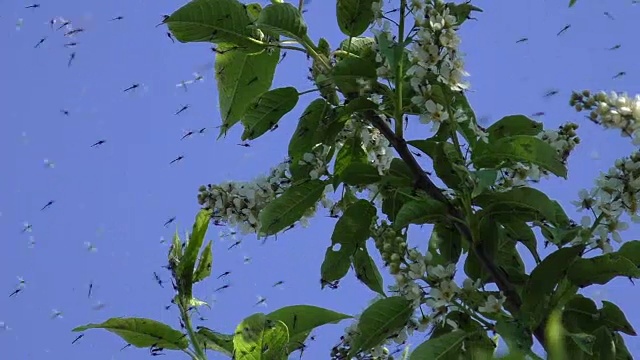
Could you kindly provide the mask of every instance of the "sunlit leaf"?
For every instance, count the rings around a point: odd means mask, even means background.
[[[104,329],[113,333],[119,336],[128,343],[134,346],[141,348],[150,347],[154,345],[165,349],[176,350],[186,349],[189,344],[188,340],[180,331],[173,329],[169,326],[160,322],[154,320],[143,318],[112,318],[100,324],[93,323],[74,328],[72,331],[79,332],[89,329]]]
[[[194,223],[192,232],[189,238],[178,268],[178,274],[179,278],[178,285],[180,288],[180,293],[187,299],[192,297],[192,285],[194,281],[194,269],[196,261],[204,240],[209,224],[211,217],[211,210],[201,210],[198,214]]]
[[[293,185],[277,198],[268,203],[266,207],[259,213],[260,228],[258,233],[262,236],[267,236],[275,234],[299,220],[309,208],[313,207],[320,199],[326,186],[324,181],[315,179],[306,181]]]
[[[177,40],[181,42],[202,42],[227,43],[242,47],[245,52],[258,52],[266,47],[257,43],[255,39],[261,39],[259,32],[249,27],[252,21],[243,4],[236,0],[195,0],[189,2],[176,11],[164,21]]]
[[[640,267],[640,240],[635,240],[633,241],[627,241],[622,244],[616,253],[630,260],[635,265]]]
[[[262,94],[252,101],[248,107],[242,120],[245,130],[242,135],[242,140],[252,140],[257,138],[275,126],[281,118],[295,107],[299,99],[298,91],[293,87],[286,87],[271,90]]]
[[[200,327],[197,332],[197,336],[201,343],[204,348],[220,352],[228,356],[232,356],[233,352],[233,334],[223,334],[212,330],[205,327]]]
[[[294,351],[299,345],[304,342],[313,329],[328,324],[335,324],[345,319],[351,318],[352,316],[322,308],[310,305],[294,305],[278,309],[266,315],[268,319],[278,320],[286,324],[289,332],[289,352]]]
[[[358,57],[349,57],[338,61],[336,65],[332,68],[331,78],[343,94],[358,94],[363,87],[362,82],[373,82],[377,79],[376,67],[375,63]]]
[[[287,345],[289,341],[289,333],[287,327],[282,321],[269,319],[264,314],[258,313],[245,318],[237,327],[233,337],[234,353],[234,358],[238,360],[282,360],[287,352]]]
[[[193,283],[195,283],[203,280],[210,276],[211,274],[213,256],[212,249],[212,245],[213,241],[209,241],[209,242],[201,253],[196,270],[194,274]]]
[[[382,299],[375,302],[363,311],[359,319],[357,331],[353,338],[349,355],[349,359],[360,351],[374,347],[390,336],[396,333],[406,326],[412,315],[414,310],[410,301],[403,297],[396,296]]]
[[[230,128],[243,118],[248,107],[256,97],[269,90],[272,84],[277,64],[280,58],[280,49],[278,48],[271,52],[266,51],[256,54],[248,54],[234,49],[233,45],[223,44],[218,48],[225,53],[216,55],[215,68],[222,125],[219,137],[225,135]]]

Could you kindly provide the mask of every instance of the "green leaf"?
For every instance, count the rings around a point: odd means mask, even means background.
[[[409,360],[436,359],[444,359],[449,358],[454,359],[460,354],[463,343],[468,334],[467,332],[460,330],[455,330],[451,332],[428,340],[417,346],[415,350],[410,354]]]
[[[477,141],[477,136],[474,130],[477,126],[477,118],[466,96],[463,92],[457,92],[449,91],[453,100],[449,102],[449,106],[453,114],[460,113],[468,120],[457,119],[457,124],[456,128],[457,132],[461,134],[470,145],[473,150],[475,148]],[[453,116],[459,116],[458,114]]]
[[[557,224],[556,213],[557,209],[555,203],[547,197],[547,195],[536,189],[528,187],[518,187],[502,192],[486,192],[476,197],[472,203],[481,207],[493,216],[509,215],[513,216],[517,214],[520,218],[526,221],[542,220],[546,220],[553,224]]]
[[[556,286],[565,275],[568,268],[575,263],[584,250],[584,246],[573,246],[559,249],[548,256],[538,265],[532,271],[529,279],[522,292],[523,304],[521,308],[521,319],[531,328],[535,328],[542,320],[548,310],[547,305]]]
[[[415,199],[413,187],[395,187],[389,186],[389,188],[384,187],[381,191],[383,196],[382,211],[387,216],[390,221],[395,221],[397,215],[404,205],[405,204]],[[382,184],[388,183],[399,182],[407,180],[402,178],[394,176],[384,176],[381,181]]]
[[[252,3],[246,5],[246,11],[251,21],[252,22],[256,22],[258,19],[262,10],[262,5],[259,3]]]
[[[630,353],[625,343],[623,338],[619,333],[615,332],[613,334],[615,347],[616,349],[616,355],[615,359],[618,360],[633,360],[633,356]]]
[[[541,263],[541,259],[537,251],[537,241],[534,232],[525,222],[520,220],[509,214],[497,218],[497,221],[503,226],[506,231],[506,235],[510,238],[523,244],[531,253],[537,263]]]
[[[204,348],[220,352],[228,356],[232,356],[234,348],[233,347],[233,335],[229,334],[223,334],[212,330],[205,327],[199,327],[197,332],[197,336]]]
[[[368,163],[367,154],[363,147],[362,140],[359,135],[355,134],[346,139],[343,145],[338,152],[334,167],[334,173],[339,177],[347,166],[353,163]],[[333,188],[337,187],[335,183]]]
[[[628,241],[622,244],[616,253],[630,260],[635,265],[640,267],[640,241],[636,240],[632,241]]]
[[[269,90],[272,84],[277,64],[280,58],[280,49],[276,48],[272,53],[266,51],[256,54],[248,54],[235,50],[227,44],[218,47],[225,52],[216,56],[215,67],[221,117],[223,122],[220,131],[219,137],[225,135],[230,128],[243,118],[251,102],[258,96]]]
[[[345,51],[349,53],[368,60],[371,61],[375,61],[376,52],[373,49],[376,40],[372,37],[351,37],[342,41],[339,46],[339,50]]]
[[[378,48],[381,55],[382,54],[387,61],[390,69],[395,69],[401,59],[401,57],[404,53],[402,45],[393,40],[389,39],[386,34],[376,35],[375,38],[378,44]]]
[[[604,325],[600,319],[597,307],[594,301],[579,294],[576,295],[564,305],[562,319],[564,327],[571,332],[581,332],[592,333],[599,327]]]
[[[340,115],[348,117],[355,113],[359,113],[363,112],[367,110],[375,110],[379,109],[379,105],[378,105],[364,96],[360,96],[346,103]]]
[[[537,122],[523,115],[510,115],[504,117],[493,124],[486,130],[489,136],[489,142],[492,143],[502,138],[523,135],[534,136],[538,134],[543,130],[543,126],[541,122]]]
[[[517,320],[508,318],[503,316],[496,322],[495,327],[496,331],[505,341],[511,351],[526,353],[530,353],[533,345],[533,340],[531,332],[526,326],[526,325]]]
[[[322,98],[318,98],[311,102],[307,107],[300,118],[296,129],[290,141],[288,149],[288,153],[291,158],[301,156],[312,151],[318,142],[316,130],[320,125],[321,121],[325,119],[332,107]]]
[[[235,359],[240,360],[281,360],[287,355],[287,345],[289,341],[289,335],[287,325],[281,321],[268,319],[263,313],[258,313],[245,318],[237,327],[233,339]]]
[[[447,4],[450,10],[450,14],[457,18],[457,24],[460,25],[466,20],[467,20],[469,16],[472,11],[479,12],[483,12],[482,9],[470,4],[472,1],[465,1],[467,2],[457,4],[449,3]]]
[[[281,3],[279,4],[272,4],[265,7],[262,11],[256,23],[256,26],[267,33],[274,35],[282,35],[302,42],[307,35],[307,26],[299,10],[291,4],[287,3]]]
[[[593,345],[596,339],[594,335],[583,333],[567,333],[567,336],[584,352],[592,356],[592,351]]]
[[[376,67],[375,63],[358,57],[348,57],[337,62],[333,68],[331,74],[331,78],[343,94],[358,94],[362,88],[361,81],[368,81],[373,84],[377,78]]]
[[[187,245],[183,255],[180,260],[180,263],[178,269],[178,285],[180,293],[187,299],[192,297],[192,287],[194,280],[194,269],[196,261],[204,240],[211,218],[211,210],[200,210],[194,223],[192,232],[187,242]]]
[[[299,220],[309,208],[314,207],[323,195],[326,185],[324,181],[315,179],[294,184],[278,197],[267,204],[263,210],[259,213],[260,228],[258,233],[262,236],[267,236],[275,234]]]
[[[384,290],[382,277],[374,261],[369,254],[365,246],[356,249],[353,259],[353,266],[357,278],[371,290],[378,293],[383,296],[386,296]]]
[[[594,359],[615,359],[616,350],[614,340],[611,331],[606,327],[602,326],[596,330],[593,334],[596,338],[593,348]]]
[[[266,46],[255,43],[262,38],[258,31],[249,27],[252,21],[243,4],[236,0],[195,0],[189,2],[176,11],[164,21],[177,40],[181,42],[200,42],[227,43],[241,47],[243,51],[253,53],[263,50]]]
[[[341,173],[340,176],[341,181],[348,185],[366,185],[376,183],[380,181],[382,177],[379,173],[377,168],[372,165],[366,163],[358,162],[352,162],[345,167]]]
[[[439,222],[434,225],[431,241],[437,242],[437,248],[442,258],[446,260],[446,264],[452,263],[457,264],[462,252],[462,241],[460,232],[455,229],[454,227],[442,222]]]
[[[205,248],[201,254],[193,279],[193,283],[201,281],[205,279],[211,275],[212,261],[213,260],[212,245],[213,241],[209,241]]]
[[[488,168],[497,169],[502,167],[506,161],[531,163],[537,165],[541,168],[561,177],[566,178],[567,174],[566,166],[560,160],[557,151],[549,144],[535,137],[523,135],[514,136],[501,138],[477,149],[472,153],[472,160],[477,168]]]
[[[275,126],[281,118],[295,107],[299,99],[298,91],[293,87],[286,87],[271,90],[262,94],[252,101],[247,110],[242,120],[245,130],[242,135],[242,140],[252,140],[257,138]]]
[[[472,199],[481,194],[495,184],[498,175],[498,171],[493,169],[485,169],[471,172],[471,175],[474,180],[474,186],[472,194]]]
[[[324,281],[333,281],[338,280],[345,276],[348,271],[351,264],[351,257],[359,247],[364,246],[365,242],[370,236],[370,227],[377,209],[366,200],[361,199],[348,207],[342,216],[337,222],[332,235],[332,245],[327,248],[324,260],[321,267],[321,276]],[[333,250],[338,243],[340,246],[339,250]]]
[[[294,350],[302,343],[303,343],[312,330],[318,327],[328,324],[336,324],[345,319],[351,318],[351,316],[323,308],[310,305],[294,305],[281,308],[266,315],[268,319],[281,321],[287,326],[289,333],[289,347],[290,351]]]
[[[599,311],[601,319],[610,330],[615,331],[619,331],[632,336],[636,336],[637,334],[630,323],[628,321],[623,311],[619,307],[612,303],[608,301],[602,300],[603,306]]]
[[[347,35],[353,37],[359,36],[364,33],[374,20],[374,14],[372,8],[372,4],[375,0],[337,0],[336,11],[338,24],[342,32]]]
[[[169,326],[160,322],[154,320],[143,318],[112,318],[100,324],[92,323],[74,328],[72,331],[77,332],[81,332],[90,329],[104,329],[113,333],[119,336],[128,343],[139,348],[142,348],[154,346],[170,350],[179,350],[186,349],[189,344],[188,339],[180,331],[173,329]]]
[[[573,7],[577,1],[578,0],[570,0],[569,3],[569,7]]]
[[[427,223],[431,224],[437,222],[447,220],[447,209],[446,205],[439,201],[426,197],[419,200],[415,200],[405,203],[397,214],[393,224],[395,229],[398,230],[405,228],[410,224],[414,224],[419,225]]]
[[[359,319],[357,332],[352,341],[350,350],[348,356],[350,358],[362,350],[368,349],[378,345],[387,338],[405,327],[412,315],[414,310],[410,301],[403,297],[395,296],[378,300],[363,311]]]
[[[604,285],[616,277],[623,276],[633,278],[640,278],[640,269],[627,258],[617,253],[609,253],[586,259],[577,259],[568,270],[567,278],[577,286],[581,288],[596,284]]]

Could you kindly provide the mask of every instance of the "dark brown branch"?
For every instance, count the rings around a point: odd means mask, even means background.
[[[480,239],[474,239],[471,231],[464,216],[459,209],[455,207],[437,186],[433,183],[418,163],[408,147],[405,139],[398,137],[374,111],[370,110],[365,112],[365,116],[370,123],[382,133],[385,138],[389,141],[400,157],[410,168],[416,179],[416,187],[424,191],[433,198],[443,203],[447,206],[449,216],[455,219],[452,223],[462,235],[470,243],[470,248],[477,257],[496,284],[506,297],[505,308],[516,317],[522,305],[522,300],[515,287],[508,279],[504,273],[497,267],[479,240]],[[546,343],[544,334],[545,322],[544,322],[534,330],[534,334],[538,341],[546,348]]]

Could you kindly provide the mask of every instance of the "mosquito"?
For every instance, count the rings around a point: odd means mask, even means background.
[[[63,35],[66,37],[72,37],[72,36],[81,32],[83,32],[86,30],[83,28],[77,28],[68,31]]]
[[[535,117],[544,116],[545,114],[545,112],[536,112],[534,113],[530,116]]]
[[[44,162],[44,166],[47,168],[53,168],[55,167],[55,163],[54,162],[50,160],[45,158],[43,161]]]
[[[84,335],[85,334],[81,334],[79,335],[73,340],[71,344],[73,345],[74,344],[81,339]]]
[[[188,109],[190,106],[188,103],[187,105],[183,105],[174,115],[178,115]]]
[[[251,261],[251,257],[250,257],[246,255],[244,255],[243,258],[243,263],[245,264],[249,264]]]
[[[61,109],[60,111],[63,115],[68,116],[70,115],[70,112],[69,111],[65,109]]]
[[[266,307],[267,306],[266,301],[267,300],[266,298],[261,296],[257,296],[258,301],[256,303],[254,306],[258,306],[261,305]]]
[[[617,44],[612,47],[607,50],[611,50],[610,51],[612,50],[616,50],[620,48],[621,48],[621,44]]]
[[[70,42],[63,45],[63,46],[67,48],[71,48],[77,46],[78,43],[76,42]]]
[[[16,29],[17,31],[21,30],[22,27],[24,22],[23,18],[19,18],[16,22]]]
[[[85,248],[86,248],[88,252],[97,252],[97,248],[90,242],[86,241],[84,242]]]
[[[156,27],[160,26],[164,24],[165,24],[166,20],[171,16],[167,15],[162,15],[163,21],[155,26]]]
[[[164,227],[168,227],[168,225],[172,223],[176,220],[176,216],[174,216],[170,218],[164,223]]]
[[[252,146],[248,143],[240,143],[236,145],[244,147],[248,147]]]
[[[70,67],[72,63],[76,56],[76,52],[72,52],[70,55],[68,62],[68,67]]]
[[[559,93],[559,91],[554,89],[555,90],[550,90],[545,93],[544,96],[545,97],[547,98],[555,95]]]
[[[184,155],[180,155],[169,163],[170,165],[177,162],[182,161],[180,160],[184,159]]]
[[[182,80],[180,83],[176,84],[176,87],[180,87],[184,88],[185,92],[189,91],[188,90],[188,85],[194,82],[191,80]]]
[[[41,38],[38,42],[34,47],[34,48],[38,48],[40,45],[44,43],[47,38],[46,35],[45,37]]]
[[[557,34],[557,36],[559,36],[568,30],[571,26],[571,24],[568,24],[564,26]]]
[[[98,147],[104,144],[105,142],[106,144],[106,140],[103,139],[98,141],[89,147]]]
[[[528,41],[529,39],[527,37],[523,37],[516,41],[516,43],[523,43]]]
[[[160,285],[160,287],[164,288],[163,281],[156,272],[153,272],[154,278],[156,282]]]
[[[607,17],[611,20],[615,20],[613,16],[610,13],[605,11],[604,14]]]
[[[626,75],[626,72],[624,71],[620,71],[622,72],[619,72],[611,78],[614,79],[620,78]]]
[[[230,275],[231,272],[229,271],[227,271],[223,273],[216,278],[219,279],[220,279],[225,277],[229,275]]]
[[[242,241],[241,240],[237,240],[235,243],[228,247],[228,250],[230,250],[235,247],[236,247],[241,244]]]
[[[29,233],[32,232],[32,224],[31,224],[26,221],[24,222],[23,223],[23,228],[22,233],[29,232]]]
[[[140,87],[140,85],[139,83],[134,83],[134,84],[124,90],[123,92],[127,92],[131,90],[138,89],[136,88]]]
[[[26,6],[25,9],[34,8],[32,9],[38,8],[42,5],[39,4],[31,4],[33,5]]]
[[[123,20],[125,18],[122,16],[118,16],[116,17],[115,17],[108,21],[110,21],[110,22],[119,20]]]
[[[55,200],[51,200],[45,204],[41,209],[41,211],[42,211],[48,208],[54,204],[55,202]]]
[[[171,33],[172,32],[166,32],[166,36],[173,42],[171,43],[175,43],[175,41]]]
[[[197,132],[200,134],[204,134],[206,130],[206,127],[202,128]]]
[[[182,136],[181,140],[185,140],[184,139],[189,137],[193,135],[195,132],[191,130],[187,131],[184,132],[186,133]]]
[[[62,318],[63,316],[62,317],[63,312],[56,309],[52,309],[52,312],[51,319]]]
[[[272,287],[275,287],[282,288],[282,287],[284,283],[284,281],[280,280],[282,281],[276,281],[278,282],[274,283]]]
[[[93,286],[93,282],[92,281],[89,283],[88,294],[88,298],[90,298],[92,293]]]
[[[226,284],[220,287],[213,291],[216,292],[226,289],[230,287],[230,284]]]

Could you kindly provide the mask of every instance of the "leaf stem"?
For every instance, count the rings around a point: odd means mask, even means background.
[[[396,100],[395,119],[395,130],[396,136],[403,138],[403,70],[403,66],[404,44],[401,46],[395,45],[395,58],[399,59],[395,71]],[[397,39],[404,42],[406,0],[401,0],[400,5],[400,9],[398,33]]]
[[[206,360],[207,358],[205,353],[202,348],[200,343],[196,337],[196,334],[193,330],[190,317],[187,310],[188,307],[185,306],[185,299],[181,298],[179,302],[179,306],[181,317],[187,331],[188,336],[193,347],[195,354],[195,359],[202,360]]]

